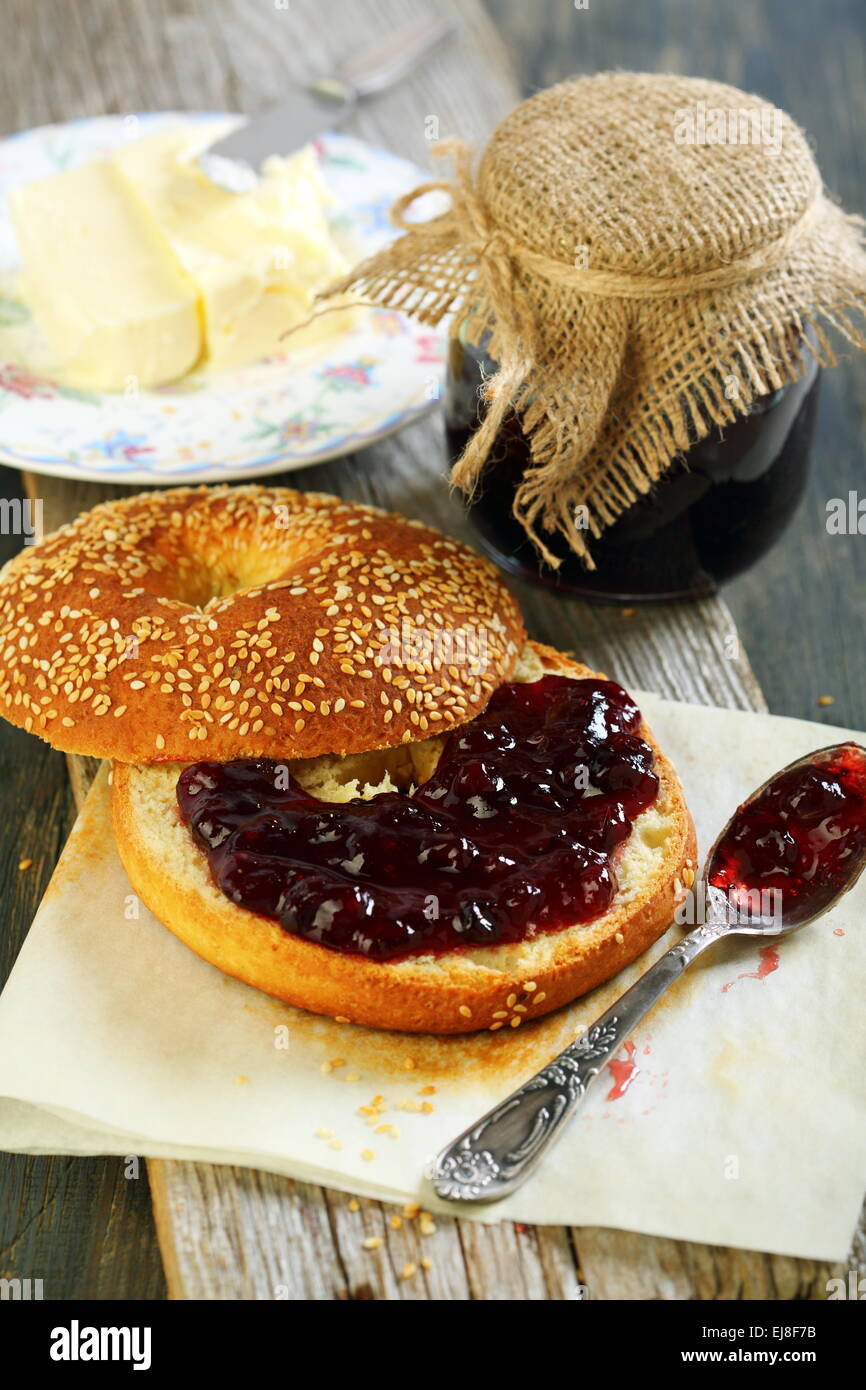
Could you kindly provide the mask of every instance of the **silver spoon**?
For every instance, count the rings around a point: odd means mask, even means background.
[[[532,1172],[583,1101],[592,1082],[666,990],[703,951],[722,938],[734,935],[773,937],[788,935],[827,912],[854,884],[866,865],[866,821],[860,840],[833,895],[804,895],[785,906],[783,893],[773,900],[772,914],[765,912],[767,895],[756,894],[757,914],[750,907],[733,911],[728,892],[712,885],[720,866],[719,847],[738,817],[758,800],[773,783],[795,769],[848,752],[861,755],[866,769],[866,749],[851,743],[823,748],[794,761],[760,786],[736,811],[708,853],[702,880],[706,919],[657,960],[596,1022],[546,1066],[442,1150],[435,1160],[429,1177],[440,1199],[465,1203],[495,1202],[515,1191]]]

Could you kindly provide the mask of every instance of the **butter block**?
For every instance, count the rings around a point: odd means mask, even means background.
[[[204,361],[215,369],[237,367],[345,328],[345,314],[330,314],[286,342],[283,335],[310,316],[316,292],[347,269],[346,262],[333,240],[325,213],[329,198],[312,150],[307,148],[288,158],[268,159],[258,186],[246,194],[229,193],[208,181],[194,158],[215,132],[179,127],[124,146],[112,155],[112,163],[127,185],[128,191],[161,229],[178,261],[199,290]]]
[[[143,204],[130,198],[124,181],[112,164],[97,161],[15,189],[10,196],[10,209],[22,256],[24,292],[66,381],[81,388],[106,390],[153,386],[180,378],[198,362],[202,346],[198,290],[173,253],[170,244]]]

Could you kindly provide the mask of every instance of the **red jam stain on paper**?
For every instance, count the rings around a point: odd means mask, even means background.
[[[632,1083],[640,1073],[640,1068],[635,1060],[636,1052],[635,1045],[631,1042],[625,1042],[624,1050],[627,1056],[623,1059],[614,1058],[606,1064],[614,1080],[614,1084],[607,1095],[607,1101],[614,1101],[622,1098]]]
[[[759,951],[759,963],[756,970],[740,973],[736,978],[723,985],[721,992],[726,993],[736,984],[738,980],[747,979],[763,980],[779,968],[779,952],[777,947],[768,944]]]

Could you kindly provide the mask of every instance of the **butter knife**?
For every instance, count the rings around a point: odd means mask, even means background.
[[[228,191],[239,193],[255,187],[262,163],[271,155],[289,155],[325,131],[341,125],[361,100],[386,90],[407,74],[428,52],[453,32],[453,24],[431,14],[396,32],[343,63],[334,74],[320,78],[306,87],[297,87],[281,105],[248,120],[212,144],[198,156],[199,167],[210,180]]]

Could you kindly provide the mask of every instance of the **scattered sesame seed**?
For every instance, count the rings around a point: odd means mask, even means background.
[[[353,1197],[348,1201],[348,1210],[352,1212],[358,1212],[360,1209],[360,1204],[357,1198]]]
[[[471,1018],[472,1012],[470,1008],[467,1005],[463,1004],[459,1006],[459,1012],[462,1016],[467,1018]]]
[[[380,1248],[383,1242],[381,1237],[368,1237],[363,1242],[363,1250],[372,1251]]]
[[[33,863],[33,858],[24,858],[19,861],[18,867],[19,871],[25,871],[31,867]]]
[[[831,695],[822,695],[818,697],[817,702],[819,706],[826,707],[831,706],[835,701],[835,697]]]
[[[361,1156],[363,1160],[368,1161],[373,1161],[375,1158],[375,1154],[372,1150],[368,1149],[361,1150]]]
[[[620,945],[624,944],[625,938],[624,933],[617,931],[615,937],[616,943]]]
[[[407,1280],[413,1277],[416,1272],[416,1265],[411,1262],[407,1262],[403,1267],[401,1273],[402,1280]]]

